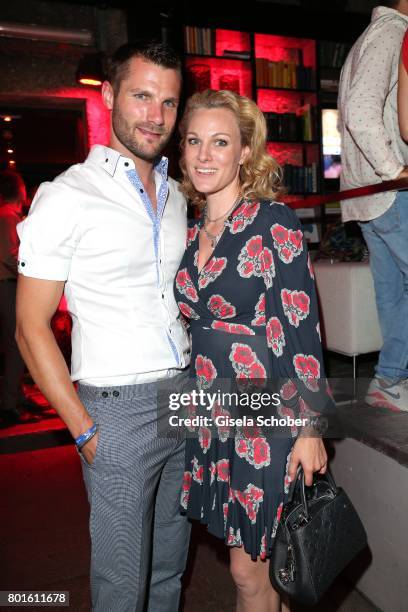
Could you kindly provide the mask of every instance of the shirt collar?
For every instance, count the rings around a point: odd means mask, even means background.
[[[89,154],[87,161],[98,164],[109,174],[113,177],[119,169],[127,171],[131,170],[135,170],[134,162],[129,158],[122,155],[117,151],[108,147],[100,145],[94,145]],[[158,158],[154,164],[154,168],[164,180],[167,180],[168,172],[168,159],[163,156]]]
[[[378,6],[373,9],[371,19],[372,22],[375,21],[384,16],[387,15],[397,14],[400,18],[404,20],[408,23],[408,16],[395,9],[383,6]]]

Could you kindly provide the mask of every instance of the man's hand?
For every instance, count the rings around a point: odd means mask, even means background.
[[[81,452],[85,460],[89,465],[93,464],[95,458],[99,435],[98,432],[82,447]]]
[[[288,473],[292,482],[296,477],[297,468],[301,463],[304,473],[306,486],[311,486],[313,482],[313,473],[316,472],[323,474],[326,472],[328,459],[324,444],[321,438],[313,437],[299,437],[296,441],[292,450]]]

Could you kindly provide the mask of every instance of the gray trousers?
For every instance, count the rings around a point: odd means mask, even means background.
[[[95,460],[90,467],[81,455],[84,478],[90,503],[91,575],[92,609],[96,612],[141,612],[146,609],[150,612],[178,612],[182,578],[186,563],[190,533],[190,524],[179,512],[180,491],[184,469],[184,440],[158,436],[157,383],[101,388],[80,384],[77,393],[100,430]],[[186,375],[182,374],[170,380],[177,381]]]

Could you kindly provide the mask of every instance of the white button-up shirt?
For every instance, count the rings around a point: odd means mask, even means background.
[[[109,148],[98,145],[92,149],[85,163],[73,166],[50,183],[44,183],[40,186],[27,217],[17,228],[21,242],[18,267],[21,274],[35,278],[64,281],[68,308],[73,320],[71,378],[88,384],[105,385],[128,384],[153,380],[167,376],[172,370],[187,367],[189,359],[189,344],[173,294],[173,281],[185,247],[186,233],[186,202],[175,181],[167,177],[167,161],[164,157],[154,168],[158,206],[156,217],[132,161]]]
[[[340,80],[338,105],[340,112],[339,124],[342,141],[342,162],[341,189],[348,189],[395,179],[408,163],[408,145],[401,139],[398,125],[397,102],[398,67],[402,41],[408,25],[408,17],[400,12],[380,5],[373,10],[371,23],[355,43],[350,52],[343,67]],[[342,215],[344,221],[353,220],[367,221],[382,215],[394,202],[397,192],[393,191],[342,201]]]

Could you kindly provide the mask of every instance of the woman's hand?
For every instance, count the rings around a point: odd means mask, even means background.
[[[298,465],[301,464],[304,472],[306,486],[312,485],[313,481],[313,473],[316,472],[323,474],[326,472],[328,459],[324,444],[322,439],[318,437],[311,437],[299,436],[295,443],[291,455],[288,472],[292,482],[296,477]]]

